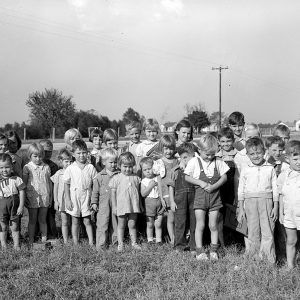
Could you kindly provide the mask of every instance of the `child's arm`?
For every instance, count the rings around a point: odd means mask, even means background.
[[[166,206],[166,202],[163,197],[162,189],[162,185],[161,176],[158,176],[157,179],[158,190],[161,202],[162,205],[164,209],[165,209],[167,205]]]
[[[245,200],[244,196],[245,184],[245,177],[243,174],[243,170],[239,179],[238,192],[238,212],[237,221],[240,223],[242,223],[242,221],[245,217],[244,200]]]
[[[148,183],[150,184],[146,187],[142,182],[141,185],[141,193],[142,197],[147,197],[150,193],[153,188],[157,185],[159,184],[153,180],[152,180]]]
[[[93,210],[97,212],[98,211],[98,207],[100,194],[100,184],[97,179],[96,177],[93,182],[93,186],[91,200],[91,206]]]
[[[71,201],[70,192],[70,184],[66,183],[64,185],[65,200],[66,202],[66,209],[71,211],[73,210],[73,206]]]
[[[170,206],[172,211],[175,212],[177,208],[177,206],[174,200],[174,194],[175,190],[173,186],[169,186],[169,192]]]
[[[59,210],[58,195],[58,182],[54,182],[53,191],[54,207],[55,210]]]
[[[279,198],[279,221],[282,225],[283,224],[284,218],[284,206],[283,201],[283,197],[280,193]]]
[[[203,189],[209,184],[201,180],[197,179],[194,178],[188,175],[185,175],[185,180],[190,183],[194,185],[198,185],[199,186]]]
[[[227,181],[227,175],[225,174],[221,176],[219,180],[215,183],[211,185],[212,184],[207,184],[207,186],[203,189],[207,192],[210,193],[219,188]]]
[[[19,200],[20,198],[19,206],[17,210],[17,215],[22,215],[23,213],[24,206],[25,202],[25,190],[20,190],[19,193]]]
[[[274,204],[270,216],[272,219],[274,223],[278,218],[279,198],[278,200],[278,196],[279,197],[277,189],[277,178],[275,169],[273,167],[271,177],[272,183],[273,201]]]
[[[111,192],[112,208],[112,213],[115,215],[117,215],[117,204],[116,193],[116,189],[112,188],[111,187]]]

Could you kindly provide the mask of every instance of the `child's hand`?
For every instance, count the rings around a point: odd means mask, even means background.
[[[19,206],[17,210],[17,215],[22,215],[23,214],[23,210],[24,208]]]
[[[272,219],[274,223],[278,218],[278,209],[274,207],[271,212],[270,216]]]
[[[98,207],[97,204],[92,204],[92,206],[91,206],[94,211],[97,212],[98,211]]]
[[[239,208],[239,210],[237,218],[238,223],[240,223],[240,225],[245,217],[245,212],[244,208]]]
[[[186,166],[185,162],[181,160],[179,166],[180,169],[184,170],[186,167]]]
[[[59,211],[59,203],[55,201],[54,204],[54,209],[57,211]]]
[[[176,212],[177,208],[177,206],[175,202],[171,202],[170,207],[173,212]]]
[[[213,192],[214,190],[213,185],[212,185],[208,183],[204,188],[205,191],[209,193]]]
[[[66,209],[72,211],[73,209],[73,205],[71,201],[66,201]]]
[[[284,221],[284,214],[283,210],[280,209],[279,216],[279,221],[282,225]]]
[[[159,184],[154,180],[151,180],[149,184],[151,185],[151,188],[153,188]]]
[[[163,199],[161,199],[161,203],[164,209],[166,209],[167,205],[166,206],[166,201]]]

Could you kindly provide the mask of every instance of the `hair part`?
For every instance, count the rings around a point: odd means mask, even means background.
[[[109,128],[105,130],[103,134],[103,143],[105,144],[109,141],[115,140],[118,141],[118,136],[117,132],[113,129],[111,128]]]
[[[118,153],[116,149],[112,148],[106,148],[101,151],[101,157],[102,161],[105,161],[110,158],[114,158],[117,159],[118,157]]]
[[[12,166],[12,163],[13,165],[12,158],[8,153],[1,153],[0,156],[0,162],[4,162],[9,161],[9,162]]]
[[[218,137],[219,141],[222,137],[226,137],[228,139],[232,139],[230,140],[234,141],[234,134],[233,130],[229,127],[223,127],[223,129],[222,127],[218,133]]]
[[[228,124],[231,125],[244,125],[245,123],[245,119],[243,113],[239,112],[240,111],[237,111],[233,112],[229,115],[228,120]]]
[[[289,141],[286,145],[286,149],[285,147],[286,153],[289,156],[296,156],[300,155],[300,141],[294,140]]]
[[[252,148],[260,148],[264,151],[265,151],[265,147],[263,142],[261,138],[257,137],[255,137],[248,139],[246,142],[245,146],[247,153]]]
[[[271,147],[273,144],[277,144],[279,147],[284,148],[285,146],[285,144],[283,140],[278,136],[271,136],[267,137],[265,141],[265,145],[267,149]]]
[[[75,140],[72,144],[72,152],[74,153],[77,149],[87,151],[87,147],[86,143],[82,140]]]
[[[96,137],[100,137],[98,138],[103,139],[103,130],[102,132],[101,128],[96,128],[92,130],[89,136],[89,141],[92,142],[93,142],[93,138]]]
[[[44,148],[41,144],[37,143],[33,143],[29,145],[27,151],[27,155],[29,159],[31,158],[32,154],[37,154],[41,156],[43,159],[45,155]]]
[[[187,128],[191,128],[190,141],[194,140],[193,139],[193,127],[189,120],[187,119],[183,119],[179,121],[176,125],[174,132],[174,136],[176,141],[178,140],[178,136],[177,131],[181,131],[179,130],[183,127]]]
[[[207,134],[200,136],[199,141],[199,149],[203,151],[204,150],[214,151],[217,152],[218,150],[219,144],[217,139],[214,135],[207,133],[209,134]]]
[[[128,164],[134,166],[135,166],[136,162],[135,161],[134,155],[130,152],[125,152],[121,154],[120,155],[118,158],[118,165],[120,168],[122,164]]]
[[[165,135],[162,135],[159,141],[159,146],[157,146],[161,149],[163,149],[163,147],[169,148],[173,150],[177,149],[176,148],[176,142],[175,138],[171,135],[167,134],[163,134]]]
[[[180,156],[184,153],[187,153],[192,155],[193,157],[195,154],[195,147],[192,143],[188,142],[186,142],[182,143],[179,147],[178,146],[176,150],[179,156]]]

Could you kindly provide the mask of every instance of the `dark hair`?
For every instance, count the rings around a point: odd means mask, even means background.
[[[279,131],[284,134],[290,135],[290,130],[288,126],[284,124],[278,124],[274,129],[273,131],[273,135],[277,135],[276,132]]]
[[[0,156],[0,162],[2,162],[9,161],[12,166],[12,160],[11,156],[7,153],[1,153]]]
[[[58,159],[62,160],[63,159],[65,158],[62,156],[65,156],[71,160],[72,160],[72,155],[70,151],[65,148],[64,148],[60,150],[58,154]]]
[[[96,137],[100,137],[98,138],[103,139],[103,132],[100,128],[96,128],[92,130],[89,137],[89,141],[92,142],[93,142],[93,138]]]
[[[118,136],[117,132],[113,129],[111,128],[109,128],[105,130],[103,134],[103,143],[105,144],[109,141],[115,140],[118,141]]]
[[[152,166],[153,166],[154,162],[154,160],[150,157],[143,157],[140,162],[140,166],[142,166],[144,164],[148,164]]]
[[[46,146],[48,149],[48,147],[53,149],[53,143],[48,139],[42,139],[44,140],[40,140],[39,144],[43,146],[44,148],[45,151],[49,151],[47,150],[45,150]]]
[[[194,140],[193,139],[193,127],[188,119],[183,119],[179,121],[176,125],[174,132],[174,136],[176,141],[178,140],[178,136],[177,131],[181,131],[179,130],[183,127],[187,128],[191,128],[190,141]]]
[[[15,139],[17,143],[17,149],[18,151],[21,147],[22,145],[22,142],[17,132],[13,130],[10,130],[6,132],[6,134],[9,140],[13,139],[11,138],[15,138]]]
[[[195,151],[195,147],[192,143],[188,142],[185,142],[183,143],[176,149],[179,156],[180,156],[184,153],[188,153],[194,155]]]
[[[220,138],[225,137],[229,139],[232,139],[234,142],[234,133],[232,129],[228,127],[223,127],[223,129],[222,127],[218,133],[218,138],[220,141]]]
[[[277,144],[279,147],[284,148],[285,146],[285,144],[283,140],[278,136],[270,136],[266,138],[265,144],[266,148],[270,148],[273,144]]]
[[[294,140],[290,141],[286,144],[286,154],[290,156],[295,156],[300,155],[300,141]]]
[[[72,144],[72,150],[74,153],[76,149],[84,150],[87,151],[87,147],[86,143],[82,140],[75,140]]]
[[[231,125],[243,125],[245,124],[244,115],[240,112],[236,111],[232,113],[231,113],[228,118],[228,124]]]
[[[159,144],[159,149],[163,149],[163,147],[165,147],[169,148],[173,150],[175,150],[176,146],[176,142],[174,137],[173,136],[168,134],[164,134],[160,139]]]
[[[8,143],[8,139],[7,135],[6,135],[2,133],[0,133],[0,140],[2,140],[6,139]]]
[[[127,163],[132,165],[133,167],[136,164],[134,156],[131,152],[125,152],[121,154],[120,155],[118,158],[118,165],[120,168],[122,164]]]
[[[261,139],[258,137],[254,137],[249,139],[246,141],[245,149],[246,147],[247,153],[251,148],[256,147],[254,148],[259,147],[260,147],[265,151],[264,143],[263,143],[262,139]]]

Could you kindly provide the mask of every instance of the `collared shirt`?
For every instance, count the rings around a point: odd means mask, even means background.
[[[237,152],[234,158],[234,161],[236,165],[238,172],[241,172],[242,168],[248,165],[251,161],[248,156],[246,152],[246,150],[245,148],[240,151]]]
[[[12,176],[8,178],[4,178],[0,177],[0,197],[10,197],[10,196],[19,194],[20,189],[21,190],[24,190],[26,187],[21,178],[17,176]]]
[[[218,152],[217,152],[215,156],[220,158],[224,161],[234,161],[234,159],[237,153],[238,153],[237,149],[233,148],[233,149],[229,151],[225,151],[222,149]]]
[[[136,147],[136,155],[139,157],[144,157],[146,156],[148,151],[153,148],[157,143],[158,145],[158,141],[152,142],[154,141],[144,140]]]
[[[134,156],[136,156],[136,152],[137,148],[141,143],[141,141],[137,142],[139,143],[134,143],[131,141],[130,141],[127,146],[127,151],[131,152]]]
[[[278,201],[277,178],[276,173],[273,166],[265,161],[261,166],[254,165],[251,161],[242,168],[239,180],[238,191],[238,200],[245,200],[245,198],[254,197],[269,197],[273,198],[273,201]]]
[[[222,176],[228,172],[229,168],[227,164],[222,160],[220,158],[216,158],[211,161],[208,162],[204,161],[200,156],[199,158],[201,161],[205,175],[210,178],[212,178],[214,174],[215,167],[216,167],[220,176]],[[190,159],[185,169],[184,173],[194,178],[195,179],[199,179],[200,174],[201,172],[199,164],[198,159],[197,157],[192,157],[194,158]]]

